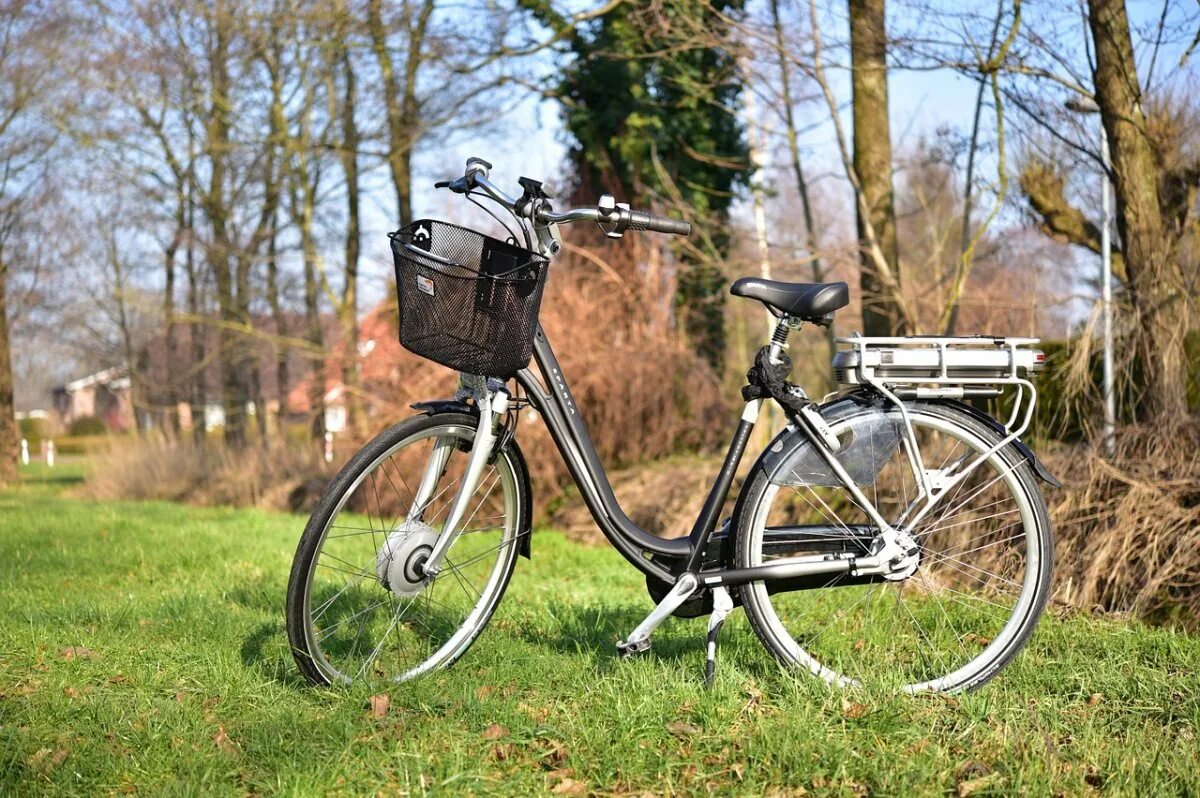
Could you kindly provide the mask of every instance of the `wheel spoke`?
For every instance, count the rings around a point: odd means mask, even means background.
[[[437,666],[462,653],[485,624],[507,582],[516,555],[512,545],[521,538],[514,513],[527,499],[514,497],[522,482],[506,455],[491,463],[468,501],[459,532],[443,561],[442,573],[423,584],[412,582],[412,597],[398,596],[376,577],[376,564],[385,549],[395,561],[393,578],[413,579],[399,576],[400,566],[434,538],[463,479],[468,460],[461,446],[451,446],[444,471],[432,491],[423,518],[405,526],[403,518],[415,497],[410,486],[424,476],[432,444],[442,438],[470,442],[473,431],[456,422],[448,427],[424,426],[422,431],[397,438],[396,445],[366,464],[344,495],[337,497],[309,566],[305,640],[312,662],[332,681],[400,677]],[[438,589],[443,580],[458,586]],[[384,524],[394,513],[397,518],[389,525]]]
[[[883,447],[861,439],[859,450],[875,478],[858,486],[888,523],[909,533],[919,546],[912,573],[896,573],[896,582],[838,574],[818,588],[799,589],[756,584],[744,592],[744,603],[761,623],[764,641],[787,659],[802,663],[836,684],[859,682],[891,683],[898,675],[909,690],[931,685],[947,689],[987,675],[998,649],[992,642],[1002,636],[1015,648],[1021,639],[1017,625],[1007,623],[1038,590],[1028,563],[1032,547],[1042,546],[1035,507],[1042,499],[1013,474],[1025,460],[1002,453],[979,459],[1000,440],[941,409],[910,408],[916,444],[898,427],[900,446]],[[746,507],[754,524],[739,547],[739,562],[748,567],[775,559],[764,530],[828,524],[829,529],[804,538],[818,551],[873,523],[845,486],[780,484],[764,478],[757,504]],[[923,509],[917,469],[951,476],[972,467],[913,528],[905,528],[904,519]],[[835,435],[850,427],[858,434],[890,434],[888,425],[855,425],[852,416],[832,424]],[[954,673],[954,685],[944,680]]]

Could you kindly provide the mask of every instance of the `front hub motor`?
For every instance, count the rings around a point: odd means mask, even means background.
[[[439,533],[422,521],[407,520],[390,533],[377,553],[376,574],[382,586],[400,598],[418,595],[428,582],[423,567],[434,547]]]

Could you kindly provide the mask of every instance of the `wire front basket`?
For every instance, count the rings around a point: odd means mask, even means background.
[[[389,235],[395,263],[400,322],[399,341],[410,352],[465,373],[508,379],[529,363],[548,266],[547,258],[523,248],[452,224],[422,218]]]

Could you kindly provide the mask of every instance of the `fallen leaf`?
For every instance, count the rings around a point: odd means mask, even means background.
[[[667,731],[676,736],[681,738],[699,733],[702,730],[697,726],[686,721],[679,720],[666,724]]]
[[[842,702],[842,710],[844,717],[851,719],[856,719],[862,717],[869,713],[869,708],[864,704],[843,699]]]
[[[496,689],[490,685],[481,685],[475,690],[476,699],[481,701],[487,698]]]
[[[492,723],[486,729],[484,733],[484,738],[493,740],[502,738],[508,735],[508,730],[504,727],[498,724]]]
[[[219,726],[217,731],[212,738],[215,744],[224,752],[231,755],[236,753],[236,748],[228,736],[223,726]]]
[[[548,740],[547,743],[549,747],[547,751],[541,755],[542,766],[551,769],[557,768],[566,763],[567,757],[567,747],[562,743],[555,740]]]
[[[865,646],[865,640],[861,638],[856,639],[852,647],[854,651],[862,651]]]
[[[369,700],[371,716],[375,719],[381,719],[387,716],[390,708],[390,696],[386,694],[371,695]]]
[[[587,791],[587,785],[570,777],[565,777],[552,788],[551,792],[555,794],[570,795],[584,795]]]
[[[518,751],[517,746],[513,743],[507,743],[499,744],[492,744],[489,754],[490,759],[494,761],[506,761],[512,759]]]
[[[65,696],[74,699],[80,697],[81,693],[77,688],[72,687],[68,687],[63,690]]]
[[[68,752],[63,749],[54,750],[49,748],[42,748],[37,751],[29,760],[32,767],[40,772],[45,773],[53,769],[62,763],[68,757]]]
[[[801,798],[807,795],[808,791],[802,786],[797,785],[793,787],[774,787],[764,794],[764,798]]]
[[[89,660],[94,658],[95,652],[83,646],[69,646],[61,649],[60,654],[61,658],[68,661],[79,659]]]
[[[980,777],[959,782],[956,789],[956,795],[960,798],[967,798],[979,791],[993,786],[1000,778],[999,774],[993,772]]]
[[[112,684],[117,684],[126,683],[130,680],[126,675],[118,673],[108,678],[108,682]]]
[[[174,695],[174,699],[176,703],[183,704],[186,699],[186,694],[182,692],[176,692]]]
[[[1095,706],[1099,704],[1103,699],[1103,694],[1097,692],[1090,695],[1086,701],[1087,706]]]

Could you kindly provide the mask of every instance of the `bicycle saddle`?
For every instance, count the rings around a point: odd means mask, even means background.
[[[754,277],[743,277],[732,284],[731,293],[736,296],[755,299],[784,314],[807,320],[822,318],[848,305],[849,301],[848,285],[844,282],[820,283],[794,283],[770,280]]]

